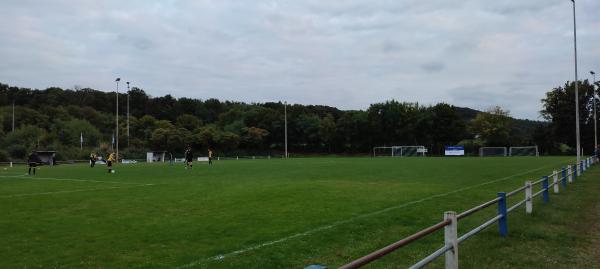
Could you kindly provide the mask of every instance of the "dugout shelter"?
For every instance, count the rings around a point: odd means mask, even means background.
[[[55,163],[56,155],[56,151],[36,151],[36,153],[42,164],[49,165],[54,165]]]
[[[152,152],[147,152],[147,157],[146,161],[149,163],[154,162],[165,162],[165,157],[167,153],[167,151],[150,151]]]

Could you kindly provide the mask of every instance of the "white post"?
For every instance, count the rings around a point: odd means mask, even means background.
[[[116,121],[115,125],[116,129],[116,138],[115,136],[116,142],[116,161],[118,164],[119,154],[119,124],[118,119],[119,109],[118,111],[119,103],[118,99],[119,93],[119,84],[120,78],[117,78],[116,81],[116,112],[115,117]]]
[[[530,181],[526,181],[525,184],[526,188],[525,189],[526,210],[527,215],[532,213],[533,206],[532,191],[532,182]]]
[[[559,193],[558,175],[558,171],[554,170],[553,183],[554,183],[553,187],[554,189],[554,193]]]
[[[130,82],[127,82],[127,146],[129,149],[129,137],[130,133],[129,128],[130,108],[130,100],[129,96],[130,88]]]
[[[577,162],[581,161],[581,150],[582,150],[580,142],[580,132],[579,105],[578,82],[578,68],[577,49],[577,45],[576,22],[576,7],[575,0],[572,0],[573,6],[573,20],[574,36],[573,34],[574,40],[574,64],[575,78],[574,82],[575,88],[575,104],[576,138]]]
[[[13,167],[13,162],[11,160],[10,165],[10,167]]]
[[[574,182],[573,181],[572,166],[570,165],[568,165],[568,172],[567,170],[568,176],[568,182],[570,183]]]
[[[444,230],[445,240],[445,245],[451,245],[453,248],[445,253],[445,269],[458,269],[458,254],[457,223],[456,212],[450,211],[444,213],[444,220],[450,220],[450,224],[446,225]]]
[[[287,159],[289,155],[288,152],[288,143],[287,124],[287,102],[288,101],[284,102],[284,138],[285,150],[284,155],[285,153],[285,158]]]

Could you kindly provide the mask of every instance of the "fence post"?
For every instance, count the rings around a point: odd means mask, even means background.
[[[584,160],[585,162],[586,171],[589,167],[589,158],[587,158]]]
[[[573,173],[572,166],[570,165],[568,165],[568,182],[571,183],[573,182]]]
[[[543,190],[544,190],[542,194],[543,194],[543,201],[546,203],[550,202],[549,201],[549,180],[548,176],[544,176],[543,178],[542,185]]]
[[[445,245],[451,245],[453,248],[445,253],[445,269],[458,269],[458,238],[457,225],[458,225],[456,216],[456,212],[452,211],[444,212],[444,220],[450,220],[450,224],[446,225],[444,229]]]
[[[498,202],[498,215],[502,215],[501,216],[498,222],[499,226],[499,232],[502,237],[506,236],[508,232],[507,221],[507,216],[506,197],[506,193],[504,192],[498,192],[498,196],[500,199]]]
[[[564,166],[562,169],[562,183],[564,188],[568,187],[567,186],[567,177],[566,172],[567,174],[567,170]]]
[[[578,169],[577,164],[574,164],[573,167],[573,173],[574,177],[573,175],[573,180],[575,180],[577,178],[578,174]]]
[[[532,182],[530,181],[526,181],[525,184],[526,188],[525,189],[525,203],[526,213],[531,215],[533,207],[532,190]]]
[[[13,166],[13,162],[11,160],[10,165],[11,169]]]
[[[559,193],[558,173],[560,173],[556,170],[554,170],[553,177],[553,183],[554,193]]]

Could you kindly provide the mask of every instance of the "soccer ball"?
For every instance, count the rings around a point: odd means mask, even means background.
[[[4,170],[7,170],[7,168],[4,168]]]
[[[111,173],[115,173],[115,170],[112,170]]]

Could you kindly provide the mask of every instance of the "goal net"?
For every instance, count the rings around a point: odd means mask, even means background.
[[[538,146],[519,146],[517,147],[510,147],[509,150],[509,156],[539,156]]]
[[[424,157],[427,151],[427,149],[423,146],[391,146],[387,147],[386,146],[382,147],[373,147],[373,156],[376,157]]]
[[[482,147],[479,149],[479,153],[480,157],[503,157],[507,156],[507,148],[505,147]]]

